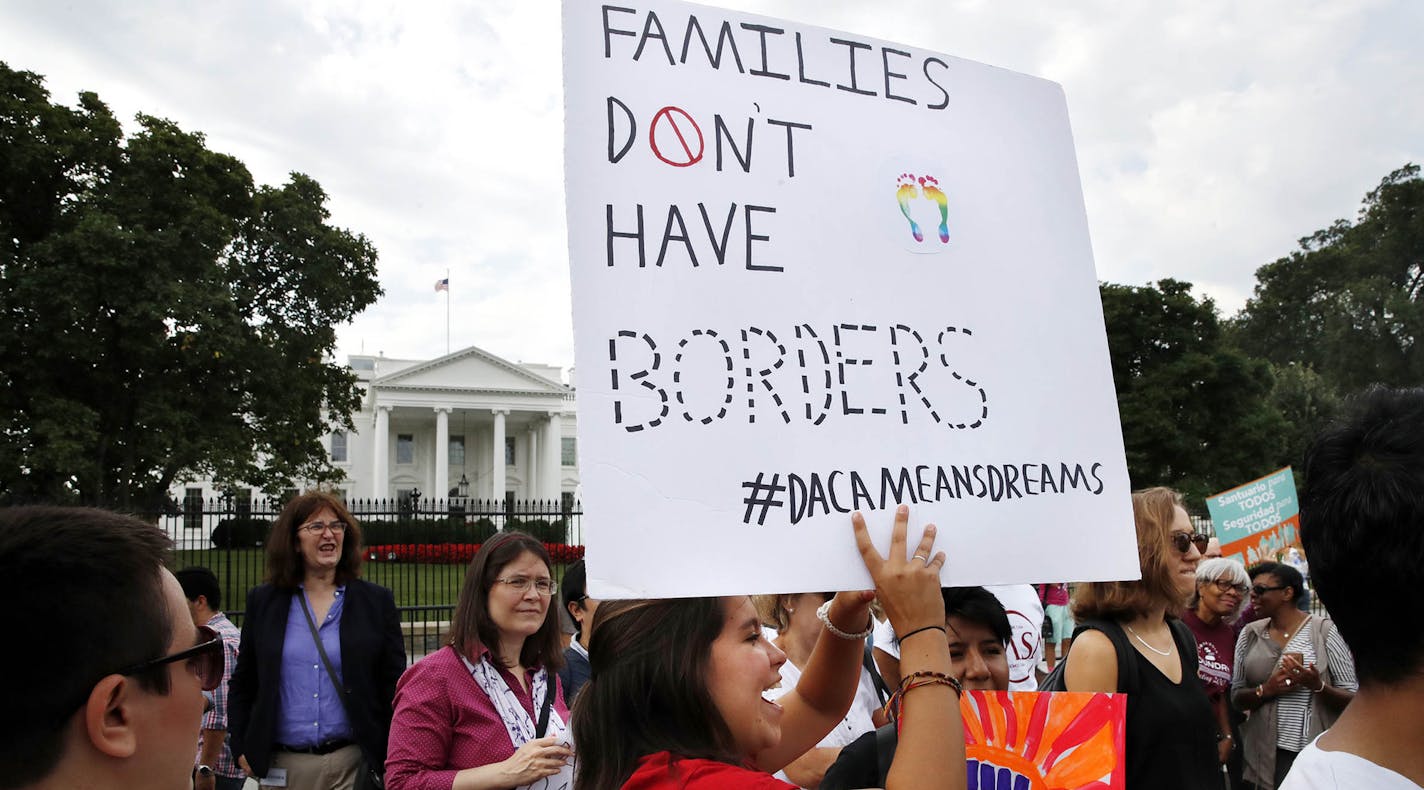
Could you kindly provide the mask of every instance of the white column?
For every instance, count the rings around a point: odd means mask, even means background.
[[[549,414],[548,424],[543,427],[544,447],[542,454],[543,466],[541,477],[544,492],[543,497],[558,502],[561,492],[562,447],[561,416],[557,411]]]
[[[505,446],[506,442],[505,421],[508,410],[500,410],[492,410],[494,418],[493,437],[492,445],[493,459],[491,488],[493,500],[497,503],[502,503],[505,495],[507,470],[506,463]]]
[[[435,407],[436,423],[435,454],[435,478],[430,497],[437,500],[447,499],[450,486],[449,481],[449,455],[448,451],[449,439],[449,416],[451,409],[447,407]]]
[[[538,483],[541,471],[538,464],[539,452],[537,437],[538,425],[532,423],[525,436],[526,453],[524,466],[526,470],[526,498],[533,499],[540,497]]]
[[[388,464],[389,460],[389,416],[392,407],[377,405],[374,435],[371,491],[373,497],[383,499],[389,496]]]

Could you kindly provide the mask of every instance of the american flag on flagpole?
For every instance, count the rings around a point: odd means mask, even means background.
[[[448,292],[449,290],[449,278],[443,278],[435,282],[434,291],[439,292],[443,291]]]

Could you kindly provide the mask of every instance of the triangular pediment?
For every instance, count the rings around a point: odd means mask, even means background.
[[[552,393],[565,394],[570,392],[568,387],[479,348],[472,346],[442,357],[418,364],[372,381],[374,387],[391,388]]]

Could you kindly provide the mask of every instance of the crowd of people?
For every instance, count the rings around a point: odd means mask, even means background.
[[[360,526],[337,497],[304,493],[286,504],[268,541],[268,581],[249,592],[240,631],[223,615],[221,588],[211,570],[167,570],[168,540],[153,525],[99,510],[37,506],[0,509],[0,588],[5,632],[33,639],[35,651],[6,650],[1,677],[10,687],[0,738],[0,788],[238,788],[250,777],[293,790],[384,787],[396,790],[507,788],[970,788],[960,699],[966,690],[1103,692],[1127,695],[1124,762],[1127,788],[1419,788],[1424,775],[1424,632],[1409,621],[1424,605],[1414,572],[1424,558],[1424,391],[1374,388],[1351,400],[1345,417],[1316,438],[1303,464],[1300,530],[1315,592],[1330,616],[1310,614],[1301,554],[1245,568],[1195,532],[1179,495],[1162,487],[1132,494],[1141,576],[1138,580],[1031,587],[940,587],[945,555],[934,525],[912,535],[907,507],[896,508],[887,552],[873,545],[863,516],[853,513],[850,530],[875,589],[768,596],[599,601],[589,597],[581,563],[558,578],[542,543],[518,531],[502,532],[484,543],[467,570],[445,646],[408,667],[392,592],[360,579]],[[1023,623],[1052,653],[1018,651]],[[560,616],[566,613],[575,633],[565,644]]]

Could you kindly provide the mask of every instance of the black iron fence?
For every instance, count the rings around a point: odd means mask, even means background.
[[[389,500],[346,500],[346,505],[360,526],[363,549],[362,578],[392,589],[400,612],[411,662],[438,647],[448,626],[469,561],[480,543],[502,529],[522,529],[547,545],[556,578],[561,578],[565,565],[582,556],[581,510],[575,501],[447,499],[435,500],[408,498]],[[240,626],[247,593],[266,577],[265,543],[284,502],[278,499],[224,498],[206,500],[190,499],[172,511],[148,516],[174,540],[173,569],[199,565],[214,571],[222,590],[222,609]]]

